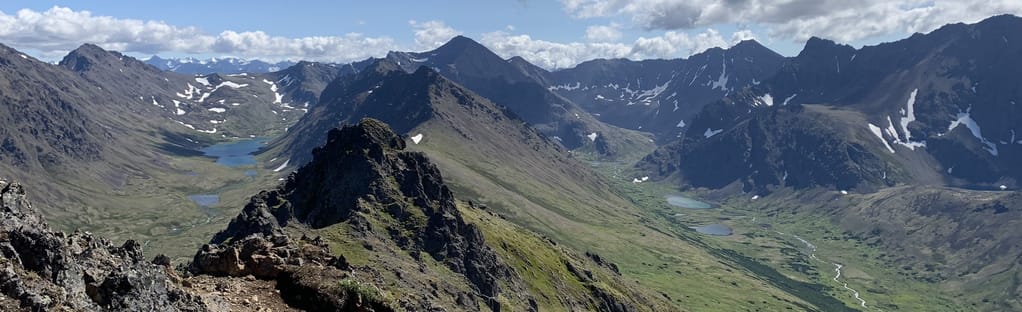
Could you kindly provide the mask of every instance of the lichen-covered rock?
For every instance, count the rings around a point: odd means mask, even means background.
[[[203,311],[208,310],[200,298],[181,289],[172,282],[167,273],[167,267],[144,261],[140,244],[129,240],[120,247],[86,232],[63,233],[50,230],[27,200],[21,184],[0,181],[0,292],[18,303],[21,308],[34,311],[68,310],[81,311]]]

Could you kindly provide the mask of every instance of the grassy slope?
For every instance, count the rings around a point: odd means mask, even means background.
[[[484,203],[515,223],[538,232],[579,251],[592,251],[617,264],[626,278],[664,293],[679,306],[694,311],[740,310],[767,311],[789,308],[802,309],[807,303],[779,289],[747,270],[722,260],[706,249],[699,246],[699,239],[690,234],[671,230],[669,224],[659,220],[644,207],[646,203],[630,201],[616,194],[621,185],[609,186],[602,182],[591,184],[566,178],[567,174],[554,172],[559,170],[516,163],[516,158],[490,160],[474,147],[444,140],[459,136],[443,133],[448,128],[434,124],[426,124],[415,130],[424,134],[423,142],[410,148],[425,151],[445,175],[445,179],[460,198]],[[598,189],[592,185],[604,185]]]
[[[467,222],[472,223],[480,227],[489,244],[513,267],[526,282],[530,291],[536,295],[537,305],[541,311],[554,311],[565,310],[560,301],[564,298],[577,298],[587,296],[589,286],[599,287],[605,291],[632,300],[641,300],[654,303],[647,306],[641,304],[638,308],[660,311],[677,309],[658,294],[650,293],[648,289],[632,285],[607,269],[597,267],[593,262],[538,236],[534,233],[504,220],[486,211],[468,208],[462,205],[460,209]],[[565,263],[570,263],[577,268],[584,268],[593,273],[595,282],[580,281],[568,269]],[[595,307],[589,306],[585,308],[592,311]]]

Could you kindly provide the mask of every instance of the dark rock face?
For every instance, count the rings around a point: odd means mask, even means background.
[[[1022,75],[1022,68],[1016,60],[1022,55],[1022,38],[1016,30],[1022,27],[1022,17],[996,16],[972,25],[960,24],[948,25],[928,34],[916,34],[907,39],[858,49],[819,38],[811,38],[799,55],[786,61],[772,78],[705,107],[688,125],[684,138],[649,157],[643,167],[662,173],[701,171],[687,179],[692,185],[714,187],[737,181],[753,181],[758,185],[831,186],[841,188],[865,187],[865,191],[897,183],[962,186],[996,189],[1001,185],[1014,190],[1022,176],[1022,165],[1016,160],[1022,153],[1022,137],[1016,134],[1022,126],[1022,112],[1015,103],[1022,102],[1019,80],[1008,78]],[[808,170],[830,176],[797,177],[785,184],[773,177],[781,166],[790,167],[790,174]],[[764,148],[760,156],[744,157],[742,151],[749,151],[741,139]],[[788,157],[793,148],[801,148],[804,155],[816,154],[811,158]],[[813,162],[796,170],[793,161]],[[718,155],[720,161],[709,162],[707,154]],[[832,138],[817,137],[828,132]],[[804,106],[826,109],[800,109]],[[733,144],[715,144],[727,140]],[[712,131],[721,131],[711,138]]]
[[[569,149],[574,149],[591,143],[585,136],[593,132],[621,131],[602,123],[576,104],[549,89],[548,72],[529,63],[520,57],[504,60],[481,44],[463,36],[457,36],[436,50],[419,53],[394,52],[387,55],[386,60],[399,65],[404,71],[411,72],[416,71],[423,66],[433,69],[446,78],[459,84],[496,104],[503,106],[547,136],[559,138],[561,144]],[[610,144],[619,144],[619,142],[606,142]],[[602,148],[602,152],[613,149]]]
[[[70,234],[51,231],[25,199],[25,193],[20,184],[0,181],[0,281],[0,291],[5,295],[16,300],[22,308],[34,311],[66,310],[85,311],[137,311],[150,310],[173,311],[203,311],[208,309],[199,298],[178,288],[172,281],[175,275],[166,267],[149,263],[143,259],[141,245],[131,240],[119,247],[88,233],[77,232]]]
[[[319,101],[320,95],[330,82],[334,81],[338,77],[354,75],[369,65],[368,61],[358,62],[342,65],[301,61],[282,70],[266,74],[271,80],[276,82],[281,93],[288,97],[295,107],[308,107],[316,105]]]
[[[381,59],[354,76],[336,79],[322,92],[320,104],[312,110],[290,130],[288,134],[282,141],[289,145],[291,162],[297,164],[304,164],[312,160],[309,151],[321,146],[327,141],[328,133],[339,125],[357,123],[359,118],[370,117],[383,121],[399,133],[405,133],[420,124],[434,117],[435,110],[430,103],[431,88],[443,78],[431,70],[424,68],[410,75],[402,71],[393,63]]]
[[[41,167],[49,169],[68,161],[91,161],[99,158],[104,149],[100,142],[113,138],[113,133],[98,124],[89,109],[78,104],[91,101],[90,94],[80,86],[81,82],[68,72],[30,58],[11,48],[0,45],[0,85],[6,86],[0,92],[0,143],[0,165],[10,165],[26,172]]]
[[[512,272],[485,243],[479,230],[463,220],[439,171],[422,153],[402,151],[406,143],[384,123],[364,118],[358,125],[330,131],[326,145],[313,151],[313,161],[292,174],[283,185],[272,191],[260,193],[226,229],[215,236],[211,243],[225,246],[207,245],[196,257],[194,267],[197,272],[233,275],[255,274],[269,278],[292,274],[291,270],[270,269],[268,274],[259,273],[267,266],[280,266],[287,258],[271,256],[280,253],[279,247],[270,247],[265,241],[280,240],[284,227],[301,225],[316,229],[347,221],[364,236],[383,231],[402,249],[415,256],[423,251],[456,273],[463,274],[480,294],[494,298],[500,291],[498,280],[511,278]],[[365,218],[381,213],[394,220],[381,229]],[[317,262],[328,263],[338,261],[322,258]]]
[[[721,188],[735,181],[741,181],[745,192],[764,193],[768,192],[767,186],[787,186],[797,188],[823,186],[846,190],[885,184],[886,163],[865,146],[838,129],[823,115],[805,111],[798,107],[762,110],[730,128],[717,128],[706,122],[727,119],[735,114],[725,112],[733,105],[720,103],[715,107],[710,107],[693,122],[693,130],[706,129],[700,133],[688,133],[681,142],[679,171],[693,187]]]
[[[753,40],[741,42],[728,49],[713,48],[685,59],[635,61],[624,59],[601,59],[584,62],[573,68],[555,71],[547,74],[548,88],[576,103],[602,121],[624,128],[654,133],[664,141],[676,137],[685,130],[684,123],[688,123],[706,105],[749,86],[755,85],[773,76],[781,66],[785,58]]]

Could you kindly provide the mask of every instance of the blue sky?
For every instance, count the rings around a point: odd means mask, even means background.
[[[783,55],[796,55],[807,38],[818,36],[858,46],[899,39],[916,32],[927,32],[949,22],[974,22],[995,14],[1022,12],[1022,0],[912,0],[898,1],[876,0],[847,1],[841,0],[556,0],[540,1],[515,0],[457,1],[303,1],[179,1],[139,5],[139,1],[39,1],[7,0],[0,3],[0,42],[45,59],[55,59],[86,41],[137,56],[156,54],[163,56],[232,56],[270,60],[293,59],[345,62],[384,54],[390,50],[428,51],[458,33],[474,38],[504,57],[519,55],[545,68],[564,68],[592,58],[624,57],[633,59],[686,57],[714,46],[727,47],[742,39],[754,38]]]

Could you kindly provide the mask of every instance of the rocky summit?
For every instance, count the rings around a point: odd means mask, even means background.
[[[160,256],[152,262],[143,259],[142,246],[137,242],[129,240],[120,246],[86,232],[65,233],[52,231],[28,201],[24,189],[20,184],[0,181],[0,280],[0,289],[6,297],[0,298],[0,306],[8,308],[20,307],[30,311],[48,311],[52,310],[91,311],[119,310],[124,311],[202,311],[210,308],[199,297],[184,290],[173,281],[178,278]]]
[[[400,151],[405,147],[404,140],[379,121],[366,119],[357,126],[330,131],[326,145],[314,151],[313,161],[288,178],[286,182],[275,190],[258,194],[226,229],[215,236],[211,242],[222,245],[206,245],[197,255],[193,267],[196,272],[227,275],[254,274],[260,277],[294,276],[302,263],[289,269],[283,259],[263,256],[251,252],[272,252],[272,248],[253,247],[268,246],[267,242],[286,241],[288,227],[319,229],[342,223],[349,225],[356,235],[366,239],[393,240],[399,248],[417,257],[430,257],[454,272],[465,276],[481,300],[496,295],[501,291],[496,280],[511,278],[510,269],[498,260],[494,252],[486,246],[478,229],[462,220],[451,193],[444,184],[439,171],[420,153]],[[346,269],[343,259],[324,258],[336,269]],[[271,263],[282,267],[259,271]],[[382,221],[390,223],[378,228]],[[419,303],[425,306],[431,299]]]

